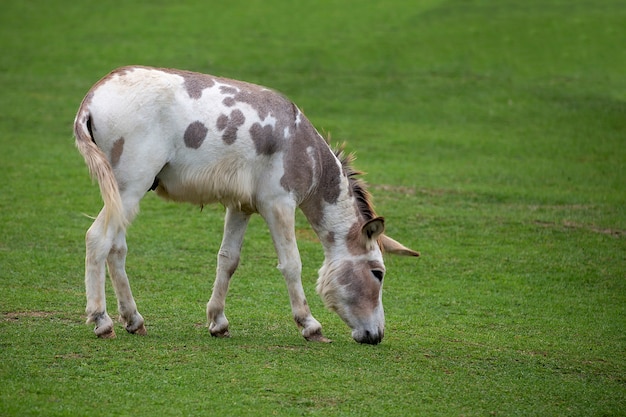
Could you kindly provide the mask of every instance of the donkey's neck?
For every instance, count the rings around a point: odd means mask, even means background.
[[[335,201],[331,203],[324,201],[320,204],[305,204],[300,207],[320,240],[324,249],[326,260],[330,260],[336,257],[344,256],[343,248],[347,249],[347,240],[350,235],[360,230],[358,229],[364,220],[357,207],[357,203],[349,188],[349,183],[346,177],[342,176],[340,184],[340,192],[338,197]]]

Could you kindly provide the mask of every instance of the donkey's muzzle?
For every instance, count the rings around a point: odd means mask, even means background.
[[[354,340],[359,343],[366,344],[377,345],[382,341],[384,334],[384,330],[372,332],[368,330],[354,330],[352,333]]]

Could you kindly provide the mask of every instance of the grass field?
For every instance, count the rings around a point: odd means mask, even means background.
[[[2,3],[0,16],[0,416],[146,415],[237,415],[482,416],[486,415],[589,416],[626,415],[626,8],[623,1],[418,0],[285,2],[149,1],[125,2],[37,0]],[[255,82],[280,90],[297,103],[319,129],[355,151],[390,235],[422,253],[420,260],[388,257],[384,296],[387,324],[385,338],[379,346],[357,345],[339,317],[325,310],[314,289],[323,251],[301,215],[297,232],[304,265],[303,281],[311,307],[333,344],[306,343],[292,321],[285,285],[278,270],[268,230],[258,216],[252,220],[227,302],[232,339],[211,339],[205,324],[205,305],[210,295],[222,227],[223,208],[170,204],[148,194],[129,233],[128,271],[139,308],[146,319],[149,336],[137,338],[118,327],[116,340],[98,340],[84,323],[84,233],[101,207],[100,195],[72,141],[71,124],[80,101],[92,84],[114,67],[130,64],[176,67]],[[109,307],[116,304],[109,284]]]

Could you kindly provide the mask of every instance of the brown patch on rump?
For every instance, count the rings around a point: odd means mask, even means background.
[[[237,133],[239,126],[243,125],[245,121],[245,117],[243,113],[238,109],[234,109],[231,113],[229,117],[223,114],[218,117],[216,124],[217,129],[220,131],[224,130],[222,137],[223,141],[229,145],[235,142],[237,138]]]
[[[203,123],[199,121],[195,121],[188,126],[184,134],[184,141],[186,146],[190,148],[197,149],[201,146],[208,132],[207,127]]]
[[[121,137],[115,141],[112,148],[111,153],[111,165],[115,168],[118,164],[122,154],[124,146],[124,141],[125,143],[124,137]]]

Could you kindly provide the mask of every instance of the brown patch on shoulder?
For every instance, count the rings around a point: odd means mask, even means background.
[[[123,152],[124,144],[125,140],[124,137],[120,137],[120,138],[116,140],[113,144],[113,146],[111,152],[111,165],[115,168],[118,164],[120,159]]]
[[[208,128],[200,121],[195,121],[189,125],[185,131],[184,136],[184,141],[185,145],[189,148],[198,149],[202,144],[205,139],[208,132]]]
[[[257,154],[271,155],[280,150],[280,140],[274,136],[274,130],[271,125],[265,125],[263,126],[257,122],[252,125],[249,131],[251,137],[254,143]]]
[[[313,176],[315,171],[315,164],[318,164],[318,160],[310,157],[307,148],[316,146],[314,136],[318,134],[309,123],[301,123],[296,130],[295,135],[291,140],[289,149],[286,151],[283,162],[284,168],[284,174],[280,182],[282,187],[287,191],[292,191],[303,196],[307,193],[313,183]]]
[[[326,143],[307,119],[301,114],[301,121],[295,129],[295,134],[290,142],[291,146],[284,156],[284,175],[281,179],[281,186],[288,191],[294,191],[305,200],[301,206],[309,221],[313,224],[320,224],[324,216],[323,211],[324,203],[335,204],[340,196],[341,190],[342,173],[336,157]],[[317,182],[315,189],[311,187]]]
[[[228,117],[224,114],[219,116],[216,122],[216,126],[219,131],[223,131],[222,138],[224,142],[230,145],[236,141],[237,137],[238,128],[245,123],[245,117],[243,113],[238,109],[234,109]]]
[[[335,204],[339,197],[341,191],[340,186],[342,176],[341,174],[341,170],[338,166],[332,152],[327,146],[322,147],[320,146],[322,152],[321,159],[323,176],[319,185],[320,189],[323,190],[323,197],[326,202],[330,204]]]

